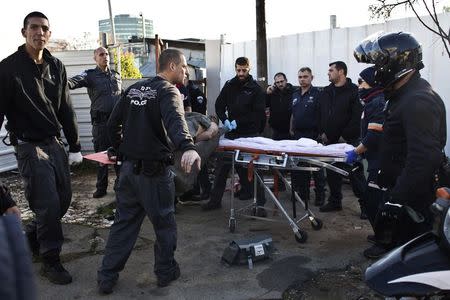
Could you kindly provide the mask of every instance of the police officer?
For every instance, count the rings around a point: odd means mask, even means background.
[[[82,163],[76,116],[70,100],[67,84],[67,77],[65,68],[61,61],[51,55],[45,47],[50,39],[51,33],[48,19],[43,13],[35,11],[28,14],[23,20],[22,36],[27,40],[18,50],[0,63],[0,126],[5,115],[8,121],[6,126],[15,149],[19,170],[24,182],[25,196],[35,217],[26,227],[26,232],[33,254],[41,255],[43,262],[40,274],[56,284],[69,284],[73,278],[60,262],[60,251],[64,240],[61,223],[61,219],[69,208],[72,194],[70,180],[69,164]],[[69,156],[61,139],[61,128],[69,145]]]
[[[185,121],[183,108],[179,92],[174,84],[183,82],[187,66],[186,59],[180,50],[168,49],[161,53],[159,60],[160,71],[155,78],[138,82],[127,89],[123,96],[114,109],[108,122],[108,130],[113,146],[123,154],[123,161],[116,191],[116,200],[117,204],[115,220],[111,227],[102,264],[98,272],[99,292],[107,294],[111,292],[135,244],[142,223],[146,214],[152,223],[156,234],[156,240],[154,249],[155,261],[154,271],[157,277],[157,286],[164,287],[180,276],[180,269],[174,257],[176,246],[176,225],[174,217],[174,205],[173,200],[175,195],[174,176],[169,169],[173,154],[168,142],[166,133],[176,148],[184,152],[181,158],[181,166],[189,174],[193,166],[200,168],[200,158],[196,151]]]
[[[250,63],[247,57],[238,57],[235,62],[235,66],[236,76],[230,80],[226,82],[217,99],[215,105],[216,113],[228,131],[225,135],[226,138],[233,139],[243,137],[255,137],[263,131],[262,123],[265,123],[265,97],[264,92],[258,84],[249,73],[250,69]],[[210,200],[201,206],[203,210],[219,209],[220,208],[228,174],[231,168],[231,163],[222,156],[218,160],[218,164],[216,167],[216,174]],[[247,168],[240,166],[236,166],[236,170],[239,176],[241,188],[238,196],[240,200],[247,200],[253,198],[253,185],[248,181]],[[265,203],[264,191],[262,186],[258,185],[258,195],[257,202],[258,208],[255,212],[258,216],[265,217],[267,214],[263,207]]]
[[[81,74],[68,79],[69,87],[71,89],[86,87],[91,101],[91,107],[90,109],[94,150],[96,152],[107,150],[111,145],[106,132],[106,123],[111,113],[114,106],[120,97],[122,90],[122,82],[119,73],[109,68],[110,58],[108,51],[103,47],[99,47],[94,52],[94,59],[96,63],[96,68],[86,70]],[[93,194],[93,198],[99,198],[105,196],[107,192],[108,178],[108,165],[104,165],[100,164],[98,168],[97,177],[96,190]]]
[[[269,124],[272,129],[272,140],[290,140],[290,121],[292,110],[292,95],[295,89],[287,80],[286,76],[283,72],[279,72],[274,75],[274,85],[269,86],[266,91],[266,108],[268,108],[270,113],[269,120]]]
[[[422,62],[422,49],[419,43],[411,34],[403,32],[377,34],[369,37],[356,47],[354,55],[358,62],[375,64],[375,82],[381,85],[388,100],[381,144],[380,165],[380,171],[378,175],[378,184],[388,189],[388,203],[384,204],[379,215],[388,217],[383,222],[397,220],[391,229],[389,236],[391,240],[385,251],[431,229],[432,225],[432,216],[429,208],[435,197],[435,191],[433,183],[434,175],[443,159],[443,149],[446,143],[446,115],[444,103],[438,94],[432,88],[428,82],[422,78],[419,72],[424,66]],[[405,210],[405,205],[413,209]]]
[[[197,112],[206,115],[207,111],[207,99],[205,95],[200,89],[192,80],[189,80],[189,74],[187,74],[187,76],[185,80],[185,84],[189,94],[190,102],[192,110],[192,112]]]
[[[318,111],[318,97],[320,93],[319,89],[315,87],[311,84],[314,77],[309,67],[301,67],[298,72],[298,81],[300,86],[299,90],[295,91],[292,97],[292,116],[290,122],[290,130],[294,139],[307,138],[316,139],[318,135],[317,117]],[[310,197],[310,186],[311,172],[307,171],[293,171],[292,173],[294,184],[299,192],[301,198],[308,201]],[[321,206],[324,204],[325,196],[325,174],[323,168],[318,171],[313,173],[315,188],[315,206]]]

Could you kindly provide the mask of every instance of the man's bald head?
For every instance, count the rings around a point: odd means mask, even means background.
[[[110,60],[109,54],[107,49],[103,47],[100,47],[94,50],[94,60],[95,60],[97,65],[101,70],[105,71],[108,69]]]

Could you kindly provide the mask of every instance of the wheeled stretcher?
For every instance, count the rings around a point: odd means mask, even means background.
[[[346,144],[331,145],[332,147],[317,145],[304,146],[297,142],[297,148],[294,141],[275,141],[263,138],[242,138],[235,140],[220,139],[218,150],[227,152],[232,158],[232,166],[231,187],[235,186],[235,164],[245,165],[248,169],[249,175],[253,177],[254,190],[253,197],[253,203],[237,210],[234,205],[234,188],[231,189],[229,227],[230,232],[235,232],[237,225],[237,215],[268,221],[281,221],[274,218],[264,218],[256,216],[257,207],[257,184],[260,183],[269,199],[275,204],[276,209],[264,208],[270,211],[279,211],[292,229],[296,240],[301,244],[307,241],[307,233],[299,227],[299,223],[304,220],[308,220],[314,230],[321,230],[323,223],[308,207],[308,202],[301,199],[281,170],[293,171],[319,171],[322,167],[348,177],[348,172],[334,166],[334,162],[345,162],[345,152],[354,147]],[[277,180],[282,180],[291,196],[292,206],[292,218],[278,197]],[[262,170],[270,170],[274,175],[274,193],[268,186],[261,175]],[[306,212],[302,216],[297,216],[296,204],[300,203]],[[305,142],[310,143],[311,140]]]

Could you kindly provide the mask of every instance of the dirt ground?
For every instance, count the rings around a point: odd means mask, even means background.
[[[237,231],[260,232],[272,234],[275,244],[292,256],[284,255],[257,276],[260,285],[270,290],[277,289],[277,285],[283,286],[281,299],[384,299],[370,290],[364,282],[364,271],[371,262],[364,259],[361,253],[364,248],[371,246],[365,240],[366,236],[371,233],[369,222],[359,219],[359,207],[348,185],[344,185],[344,208],[342,212],[318,215],[323,221],[324,226],[320,232],[312,230],[309,225],[305,227],[309,237],[307,243],[301,244],[295,242],[292,232],[286,224],[270,226],[256,226],[252,223],[246,223],[240,227],[244,221],[238,221]],[[98,201],[91,196],[95,188],[95,166],[85,162],[83,166],[72,170],[73,202],[62,222],[69,224],[86,225],[95,228],[108,228],[112,222],[110,217],[112,213],[110,204],[114,201],[112,188],[112,178],[107,197]],[[2,174],[1,178],[10,188],[14,198],[23,212],[23,218],[26,223],[32,216],[25,199],[20,178],[17,172],[13,171]],[[186,207],[181,206],[177,215],[178,228],[183,228],[183,222],[190,219],[186,214],[202,214],[198,208]],[[272,274],[283,274],[283,270],[288,270],[292,265],[297,264],[301,265],[306,263],[310,267],[306,269],[299,269],[290,273],[284,271],[283,279]],[[228,214],[228,203],[224,202],[224,214]],[[288,286],[284,283],[280,285],[277,280],[288,280]],[[227,221],[227,215],[223,216],[219,225]],[[312,207],[313,211],[318,212],[317,207]],[[300,256],[294,256],[298,252],[303,254]],[[270,203],[266,207],[274,206]]]

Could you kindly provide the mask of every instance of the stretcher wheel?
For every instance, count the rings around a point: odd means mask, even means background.
[[[298,234],[296,234],[294,235],[297,242],[300,243],[305,243],[307,241],[308,237],[306,232],[302,230],[300,230],[299,229]]]
[[[234,219],[230,219],[229,222],[229,229],[231,233],[234,233],[236,229],[236,219],[232,218]]]
[[[317,231],[321,229],[322,229],[323,225],[323,223],[320,219],[316,218],[315,218],[311,221],[311,225],[313,229]]]

